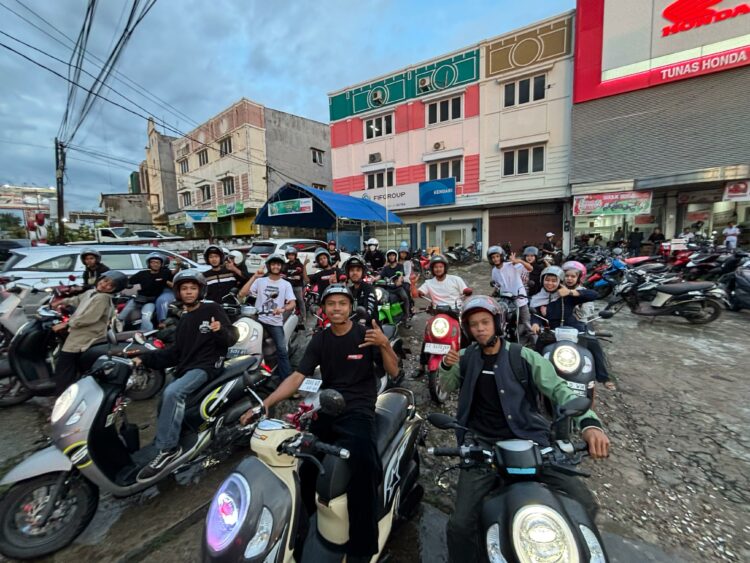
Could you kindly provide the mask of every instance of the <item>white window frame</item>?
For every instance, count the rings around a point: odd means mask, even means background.
[[[183,158],[178,161],[181,175],[182,174],[187,174],[189,171],[189,165],[188,158]]]
[[[502,174],[503,177],[514,177],[525,176],[544,173],[546,169],[546,144],[537,144],[535,145],[520,146],[502,150],[502,160],[501,158]],[[520,173],[518,171],[518,153],[522,150],[528,150],[529,154],[528,167],[528,171]],[[533,171],[534,159],[534,149],[541,148],[543,152],[542,155],[542,166],[541,170]],[[513,161],[514,161],[513,173],[510,174],[506,174],[505,167],[505,155],[508,153],[514,153]]]
[[[219,140],[219,154],[221,158],[233,152],[232,139],[231,135]],[[228,150],[225,149],[228,148]]]
[[[231,196],[236,194],[236,188],[234,178],[233,176],[228,176],[220,180],[222,184],[222,192],[225,197]],[[231,185],[231,192],[228,192],[227,187]]]
[[[539,73],[529,76],[525,76],[502,84],[503,91],[502,94],[502,109],[509,109],[543,102],[547,100],[546,93],[548,85],[548,77],[546,72]],[[529,80],[530,85],[529,96],[529,100],[522,103],[518,101],[519,97],[519,83],[525,80]],[[537,100],[534,99],[534,80],[539,77],[544,77],[545,84],[543,91],[543,97]],[[514,98],[513,104],[509,105],[506,105],[506,86],[513,84]]]
[[[395,113],[385,113],[387,114],[382,114],[368,118],[363,121],[364,133],[364,141],[366,142],[393,136],[395,133]],[[381,129],[370,138],[366,135],[377,119],[381,119]],[[391,133],[385,133],[385,121],[387,117],[390,117],[391,125]]]
[[[209,184],[204,184],[199,187],[201,193],[201,197],[203,202],[207,202],[212,200],[212,186]],[[206,193],[208,193],[208,197],[206,197]]]
[[[427,180],[430,181],[438,179],[455,178],[453,174],[453,165],[455,162],[459,162],[459,178],[456,178],[456,183],[459,184],[463,182],[464,174],[464,160],[462,156],[451,158],[431,161],[426,164],[427,168],[426,175]],[[445,177],[441,176],[441,165],[447,162],[449,165],[449,175]],[[431,178],[430,170],[432,166],[436,166],[437,174],[435,178]]]
[[[312,156],[312,162],[322,167],[324,162],[323,160],[325,151],[315,148],[311,148]]]
[[[183,208],[188,207],[192,205],[192,195],[190,191],[186,191],[181,194],[182,198],[182,204]]]
[[[198,157],[199,167],[202,166],[207,165],[209,161],[208,153],[208,149],[203,148],[205,149],[198,151]]]
[[[460,93],[449,96],[429,101],[431,102],[425,104],[425,122],[427,127],[435,127],[455,121],[463,119],[465,114],[464,99],[463,93]],[[448,106],[449,116],[447,120],[443,121],[440,120],[440,103],[448,100]],[[453,115],[453,99],[460,98],[460,115],[457,117]],[[434,105],[436,106],[436,115],[437,121],[434,123],[430,123],[430,107]]]
[[[395,187],[395,173],[393,168],[387,168],[365,174],[365,190]],[[378,187],[378,176],[382,176],[383,185]],[[370,187],[370,178],[372,178],[374,186]]]

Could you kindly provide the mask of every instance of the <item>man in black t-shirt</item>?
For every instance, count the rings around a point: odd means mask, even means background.
[[[239,288],[243,279],[243,275],[231,258],[227,256],[221,248],[215,245],[209,245],[204,252],[204,259],[206,263],[211,266],[210,270],[204,272],[204,276],[208,285],[206,299],[218,303],[222,303],[224,297],[230,293],[232,289]]]
[[[404,323],[406,328],[411,328],[408,319],[410,318],[409,311],[410,313],[409,297],[403,285],[405,275],[403,265],[398,262],[398,255],[397,251],[393,249],[389,249],[386,253],[386,263],[380,273],[380,278],[394,284],[398,288],[393,291],[401,302],[402,310],[408,321]]]
[[[375,367],[380,360],[388,374],[394,378],[398,375],[398,358],[374,319],[370,328],[352,322],[351,317],[354,299],[344,284],[334,284],[328,286],[321,299],[323,310],[332,323],[329,328],[314,334],[297,371],[284,380],[280,385],[263,403],[266,409],[293,395],[306,377],[312,377],[316,367],[320,366],[323,389],[335,389],[342,394],[346,402],[346,410],[337,417],[319,413],[310,430],[324,441],[350,450],[349,467],[353,476],[347,488],[349,523],[349,541],[344,548],[349,557],[367,557],[378,552],[378,488],[382,474],[381,461],[377,451],[375,432],[375,403],[377,395]],[[308,465],[303,474],[303,491],[314,491],[314,475]],[[240,419],[244,425],[250,422],[255,414],[250,410]]]
[[[156,300],[171,283],[173,273],[164,265],[165,261],[164,256],[158,253],[150,253],[147,258],[148,269],[139,272],[130,277],[129,286],[140,286],[138,293],[134,298],[130,300],[118,315],[118,320],[124,323],[135,313],[140,312],[141,318],[140,330],[145,332],[153,330],[152,316],[156,309]]]
[[[336,241],[330,240],[328,243],[328,251],[330,255],[331,259],[331,265],[334,267],[339,268],[342,266],[341,261],[341,256],[336,244]]]
[[[339,278],[343,273],[337,268],[331,265],[331,259],[330,255],[326,249],[320,248],[315,252],[314,259],[315,263],[321,269],[309,277],[309,283],[314,286],[317,286],[317,290],[320,296],[330,284],[339,283]]]
[[[370,326],[372,319],[378,319],[378,308],[377,299],[371,284],[363,281],[365,269],[365,265],[360,258],[356,256],[352,256],[344,263],[344,268],[349,284],[348,286],[354,298],[356,308],[363,307],[366,312],[366,316],[363,320]]]
[[[298,250],[293,246],[288,246],[285,251],[285,256],[287,261],[282,268],[282,276],[291,284],[295,297],[296,305],[299,310],[301,319],[304,321],[307,315],[306,306],[304,300],[304,285],[307,279],[306,269],[309,259],[306,259],[305,263],[301,262],[298,257]]]

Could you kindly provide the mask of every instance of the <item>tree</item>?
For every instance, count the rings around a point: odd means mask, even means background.
[[[0,213],[0,231],[7,233],[7,238],[27,238],[27,233],[20,216],[7,212]]]

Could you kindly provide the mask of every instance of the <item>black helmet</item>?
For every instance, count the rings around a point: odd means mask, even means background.
[[[215,245],[209,245],[204,251],[203,255],[204,257],[204,261],[209,264],[208,258],[211,253],[216,254],[220,256],[222,263],[225,258],[225,254],[223,250],[219,246]]]
[[[82,262],[88,254],[95,257],[97,261],[97,262],[101,262],[101,255],[97,250],[89,248],[86,248],[81,251],[80,256]]]
[[[151,252],[147,257],[146,262],[147,266],[148,264],[151,260],[159,260],[162,266],[166,265],[165,264],[165,258],[162,254],[154,252]]]
[[[429,264],[429,268],[432,272],[434,264],[440,263],[444,264],[445,268],[445,273],[447,274],[449,265],[447,259],[443,256],[439,254],[434,254],[430,259]]]
[[[336,284],[331,284],[324,290],[320,300],[321,305],[323,305],[328,297],[332,295],[344,295],[349,298],[353,306],[355,301],[353,296],[347,286],[339,283],[334,283]]]
[[[468,320],[472,313],[481,310],[485,311],[491,314],[495,321],[495,332],[497,336],[502,336],[505,326],[505,312],[498,304],[495,300],[490,297],[482,295],[478,295],[473,297],[465,302],[462,308],[461,321],[465,332],[469,339],[474,340],[468,327]]]
[[[343,264],[344,271],[348,276],[349,268],[356,266],[360,267],[364,270],[366,269],[365,264],[358,256],[352,256]]]
[[[127,287],[128,281],[128,277],[123,273],[119,271],[115,270],[110,270],[105,272],[98,277],[97,280],[98,281],[105,278],[111,280],[114,286],[113,293],[118,293]]]
[[[179,300],[179,289],[182,283],[189,281],[197,283],[200,289],[199,296],[199,300],[204,299],[207,291],[207,283],[205,278],[201,272],[196,269],[186,269],[175,275],[173,279],[173,290],[176,296]],[[211,247],[210,247],[205,251],[208,252]]]

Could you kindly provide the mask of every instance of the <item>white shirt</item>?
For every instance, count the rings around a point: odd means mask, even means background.
[[[452,307],[461,302],[463,298],[463,291],[467,286],[463,279],[458,276],[447,274],[442,282],[436,278],[432,278],[428,280],[419,288],[419,292],[425,294],[426,298],[430,300],[433,305],[448,305]]]
[[[736,226],[732,227],[727,227],[723,230],[723,234],[725,237],[725,242],[729,243],[733,243],[733,245],[736,245],[738,237],[740,233],[740,229]]]
[[[279,309],[283,309],[286,304],[290,301],[295,301],[293,289],[290,283],[284,279],[272,280],[268,277],[262,277],[255,280],[250,289],[250,294],[256,298],[256,307],[258,311],[258,318],[261,323],[277,326],[283,326],[283,315],[274,315],[272,310]]]
[[[491,275],[493,280],[498,287],[499,291],[513,294],[514,295],[521,295],[525,298],[519,298],[516,303],[520,307],[528,304],[528,300],[526,299],[527,293],[522,281],[521,272],[524,268],[522,264],[513,264],[507,261],[500,268],[493,266]]]

